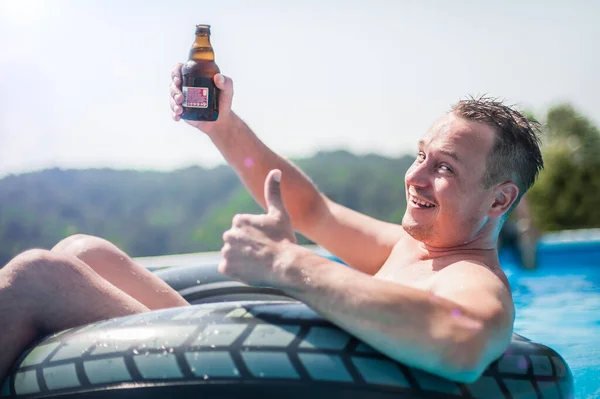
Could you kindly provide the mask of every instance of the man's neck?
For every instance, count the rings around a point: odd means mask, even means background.
[[[409,235],[408,236],[414,243],[418,249],[418,256],[419,260],[429,260],[452,256],[464,256],[468,258],[477,257],[484,257],[497,256],[497,239],[490,234],[477,237],[463,243],[451,243],[445,244],[432,243],[425,241],[420,241]]]

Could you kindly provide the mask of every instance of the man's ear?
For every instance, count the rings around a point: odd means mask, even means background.
[[[499,217],[505,214],[510,208],[517,199],[518,198],[519,190],[518,186],[512,182],[504,182],[506,183],[499,184],[494,190],[493,202],[490,207],[488,214],[488,216],[495,218]]]

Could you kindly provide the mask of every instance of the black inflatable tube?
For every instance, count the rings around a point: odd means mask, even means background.
[[[245,300],[262,300],[295,301],[295,299],[290,297],[282,291],[277,289],[262,287],[254,287],[230,279],[217,272],[216,266],[210,265],[195,267],[169,268],[155,272],[155,274],[177,291],[191,304],[212,303],[219,302]]]
[[[506,354],[490,366],[479,380],[472,384],[458,384],[392,361],[322,318],[311,309],[277,290],[250,287],[227,279],[216,272],[216,267],[185,267],[158,271],[158,275],[183,295],[193,306],[157,311],[90,324],[46,337],[31,347],[20,357],[0,390],[0,398],[168,398],[263,398],[267,397],[306,398],[453,398],[552,398],[571,399],[573,394],[573,376],[561,356],[551,349],[515,334]]]

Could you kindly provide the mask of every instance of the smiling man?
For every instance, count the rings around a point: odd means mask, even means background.
[[[230,79],[218,74],[214,81],[222,91],[220,117],[215,123],[187,122],[208,135],[254,197],[268,212],[264,215],[235,215],[231,229],[224,233],[223,259],[219,271],[249,284],[277,287],[306,303],[340,326],[394,359],[456,381],[469,382],[478,378],[488,365],[500,356],[510,342],[514,318],[514,307],[508,282],[499,264],[497,248],[498,233],[510,211],[532,184],[543,166],[538,137],[538,125],[518,112],[496,101],[485,98],[460,101],[419,140],[417,157],[405,176],[407,207],[401,226],[380,221],[328,200],[300,170],[265,146],[241,119],[230,110],[234,84]],[[322,258],[295,244],[294,229],[326,248],[353,268]],[[171,104],[174,119],[179,121],[182,107],[180,64],[172,73]],[[247,158],[253,159],[253,167],[246,167]]]
[[[531,185],[543,166],[536,133],[537,125],[510,108],[490,99],[472,99],[459,102],[420,139],[416,159],[405,175],[407,207],[401,226],[380,221],[329,200],[297,167],[268,149],[231,109],[234,88],[231,79],[216,74],[215,83],[221,90],[219,119],[215,122],[187,122],[210,137],[256,200],[267,210],[263,215],[235,215],[231,228],[223,234],[223,258],[218,271],[252,285],[275,287],[304,302],[341,327],[397,361],[459,382],[474,382],[491,362],[499,357],[510,342],[514,318],[514,307],[508,282],[499,265],[497,247],[498,233],[508,214]],[[98,320],[188,304],[178,293],[105,239],[77,234],[60,241],[51,251],[36,249],[21,253],[0,270],[0,346],[5,352],[0,358],[0,381],[17,356],[40,336]],[[320,257],[295,243],[294,229],[299,231],[337,256],[351,267]],[[179,121],[182,108],[181,67],[178,63],[172,74],[170,103],[174,119]]]

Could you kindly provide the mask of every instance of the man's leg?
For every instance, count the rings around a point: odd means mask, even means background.
[[[18,255],[0,270],[0,347],[2,351],[0,358],[0,381],[17,358],[34,340],[51,333],[96,321],[149,311],[147,307],[123,292],[102,278],[83,262],[74,257],[43,250],[31,250]]]
[[[114,285],[152,310],[173,307],[189,305],[187,301],[167,284],[148,270],[134,261],[125,253],[111,243],[101,238],[80,234],[69,237],[59,242],[51,251],[74,256],[86,263],[100,275]]]

